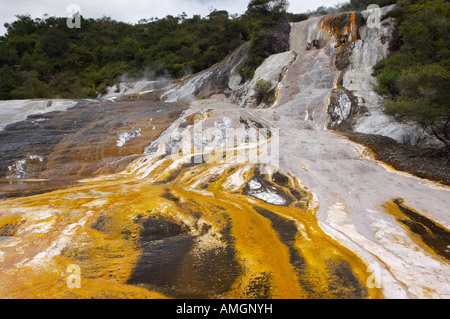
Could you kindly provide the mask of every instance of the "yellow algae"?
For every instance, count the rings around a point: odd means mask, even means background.
[[[0,216],[0,236],[10,236],[14,235],[21,223],[25,222],[24,221],[23,217],[19,215],[8,215],[4,216]]]
[[[15,248],[7,247],[9,239],[0,243],[0,249],[4,254],[0,279],[7,284],[2,286],[0,293],[2,297],[61,298],[159,298],[164,297],[241,298],[378,298],[382,295],[378,289],[367,289],[367,266],[354,254],[326,235],[318,225],[315,215],[317,204],[312,193],[293,176],[286,175],[274,168],[263,169],[260,165],[180,162],[174,165],[181,156],[168,156],[145,164],[155,166],[146,178],[141,178],[130,171],[128,175],[117,174],[115,178],[92,180],[80,186],[39,195],[0,202],[0,214],[5,225],[12,207],[37,212],[51,209],[50,215],[44,219],[24,223],[19,229],[46,222],[47,232],[19,231],[14,237]],[[81,272],[81,288],[67,288],[67,267],[72,264],[79,265]],[[252,188],[259,185],[275,192],[259,198]],[[231,191],[227,183],[230,177],[237,173],[241,176]],[[283,201],[283,206],[270,202],[271,196]],[[20,250],[22,254],[13,254],[13,250]]]
[[[246,144],[241,139],[231,148],[217,148],[210,154],[195,149],[193,143],[176,154],[170,154],[203,123],[210,128],[228,128],[234,120],[219,122],[220,112],[193,112],[208,107],[209,100],[192,108],[193,113],[173,123],[158,139],[158,148],[148,142],[157,135],[149,124],[161,109],[140,118],[127,118],[127,124],[117,123],[121,131],[141,129],[142,135],[126,141],[128,150],[117,145],[117,132],[106,138],[110,143],[89,146],[82,131],[62,139],[53,152],[54,158],[48,161],[50,176],[59,171],[78,178],[105,173],[111,174],[85,180],[65,189],[17,199],[0,201],[0,226],[8,239],[0,238],[0,297],[39,298],[324,298],[382,298],[381,290],[369,287],[370,274],[367,265],[354,253],[326,234],[319,225],[316,215],[319,203],[316,195],[299,180],[276,167],[250,163],[253,158],[246,157],[250,149],[260,156],[265,154],[263,146],[271,137],[261,133]],[[354,12],[324,19],[320,28],[336,37],[338,43],[357,39],[357,20]],[[235,117],[234,122],[248,130],[264,126],[254,121]],[[70,287],[68,280],[72,275],[72,265],[80,268],[80,287]],[[398,217],[408,228],[413,221],[397,204]],[[208,144],[206,150],[221,143],[213,143],[203,137],[195,146]],[[98,122],[85,126],[86,131],[99,127]],[[174,135],[177,126],[186,130],[182,134]],[[81,161],[80,167],[70,167],[71,161]],[[369,156],[371,150],[359,149],[363,156]],[[238,111],[244,116],[254,112]],[[280,93],[278,85],[274,105]],[[301,169],[309,171],[300,161]],[[128,98],[139,99],[140,94]],[[421,223],[428,233],[429,227]],[[110,157],[121,158],[110,161]]]
[[[7,298],[45,299],[52,298],[82,298],[86,299],[91,298],[120,298],[161,299],[167,297],[159,293],[150,291],[147,289],[131,285],[124,284],[114,279],[86,277],[81,273],[80,284],[80,288],[68,288],[67,283],[67,279],[71,273],[66,271],[69,264],[62,262],[55,267],[55,271],[43,271],[32,268],[24,267],[21,272],[13,275],[1,274],[2,286],[0,290],[2,297]]]
[[[74,232],[69,234],[66,230],[79,221],[79,215],[87,215],[82,211],[76,212],[89,200],[81,195],[79,199],[71,199],[72,206],[65,211],[64,195],[69,192],[59,192],[56,197],[47,196],[47,200],[54,207],[60,209],[61,213],[58,217],[56,223],[52,225],[52,230],[38,237],[36,233],[23,234],[23,255],[30,256],[21,262],[20,268],[8,269],[3,275],[9,274],[3,282],[9,282],[8,278],[12,278],[11,283],[2,288],[11,290],[3,296],[40,298],[45,297],[49,298],[68,297],[74,295],[84,298],[91,297],[96,297],[100,294],[106,297],[157,297],[159,294],[125,284],[139,255],[139,251],[136,247],[133,238],[137,236],[137,226],[132,222],[134,210],[128,210],[122,205],[133,205],[133,200],[121,204],[120,192],[116,192],[118,198],[110,198],[109,202],[114,205],[107,207],[97,207],[96,211],[79,227],[74,227]],[[70,291],[61,279],[68,277],[61,272],[66,268],[68,264],[78,264],[81,268],[82,289]],[[110,218],[106,232],[99,231],[90,227],[101,214]],[[47,256],[52,254],[52,249],[58,247],[64,237],[64,233],[71,236],[66,243],[50,261],[46,266]],[[43,204],[43,198],[34,205],[34,210],[39,211],[39,204]],[[34,262],[42,251],[46,253],[38,263]],[[26,244],[30,241],[34,243],[33,248]],[[7,259],[3,266],[9,264]],[[109,188],[110,194],[113,189]]]
[[[351,251],[345,249],[336,242],[325,235],[318,226],[316,220],[313,215],[313,211],[308,212],[297,208],[276,207],[271,207],[271,210],[286,218],[292,219],[296,221],[299,232],[293,245],[304,261],[304,269],[300,275],[302,283],[307,283],[308,291],[308,296],[314,298],[334,298],[338,297],[345,298],[354,298],[357,294],[349,288],[347,296],[342,288],[341,295],[329,291],[330,284],[333,280],[329,267],[338,266],[344,263],[348,263],[349,267],[361,284],[361,289],[364,290],[364,283],[367,278],[366,267]],[[365,297],[374,297],[378,298],[382,296],[380,292],[370,289]],[[354,288],[358,287],[359,283],[354,283]]]
[[[272,295],[294,298],[307,296],[306,292],[299,286],[292,285],[292,280],[297,283],[295,272],[287,259],[286,247],[281,249],[272,229],[268,228],[267,221],[262,222],[254,210],[250,207],[246,198],[238,192],[231,194],[223,192],[219,186],[225,177],[221,178],[208,185],[208,191],[214,194],[213,200],[217,203],[228,202],[239,203],[236,210],[236,205],[228,206],[226,210],[234,225],[232,230],[235,240],[236,249],[242,264],[248,265],[245,268],[249,274],[240,280],[240,286],[243,282],[247,282],[258,273],[269,273],[276,284],[273,286],[280,287]],[[303,234],[309,234],[301,239],[297,239],[295,246],[301,247],[301,251],[307,255],[305,259],[307,266],[312,268],[311,273],[315,273],[316,283],[316,291],[331,276],[327,273],[327,259],[339,256],[338,251],[343,251],[342,247],[325,236],[318,226],[312,210],[307,218],[304,217],[305,211],[300,209],[294,204],[288,208],[269,205],[262,202],[258,204],[276,212],[283,211],[284,216],[298,221],[304,226]],[[358,278],[364,279],[366,267],[349,251],[345,251],[342,255],[350,264],[360,268],[356,273]],[[284,277],[294,276],[283,284],[277,275],[284,273]],[[179,177],[173,182],[179,185],[186,185],[186,181]],[[292,177],[289,181],[288,186],[293,187]],[[277,263],[271,262],[275,255]],[[270,249],[274,247],[276,248],[272,254]],[[374,292],[375,297],[381,295]],[[188,173],[184,177],[193,175]],[[324,296],[324,292],[317,295]],[[325,244],[318,245],[319,241]],[[247,175],[247,179],[252,177]],[[193,193],[188,196],[193,197]],[[332,259],[329,263],[333,263]]]
[[[423,249],[432,255],[438,258],[450,259],[450,254],[448,250],[448,246],[450,242],[450,233],[448,229],[436,222],[429,219],[412,208],[404,204],[404,199],[398,198],[387,202],[382,207],[384,211],[395,217],[398,222],[402,224],[408,232],[410,238]]]
[[[334,37],[337,41],[336,48],[340,47],[343,43],[352,41],[356,41],[358,38],[358,22],[356,16],[357,16],[356,12],[350,12],[348,13],[341,13],[327,16],[323,18],[319,24],[319,30],[328,34]]]
[[[276,87],[275,95],[274,100],[271,105],[270,107],[272,107],[276,105],[278,101],[280,94],[280,83],[278,83]]]

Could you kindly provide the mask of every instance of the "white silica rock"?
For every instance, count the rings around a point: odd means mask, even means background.
[[[28,100],[10,100],[0,101],[0,131],[3,130],[6,125],[19,121],[25,120],[29,115],[45,113],[55,111],[64,111],[71,107],[75,106],[78,102],[73,100],[59,99],[53,99],[49,100],[45,99],[30,99]]]
[[[249,106],[252,107],[256,106],[254,99],[256,93],[254,89],[256,85],[259,81],[264,81],[272,83],[270,89],[274,89],[280,81],[284,71],[295,59],[297,55],[294,51],[288,51],[287,52],[276,54],[269,57],[256,69],[253,79],[242,86],[241,90],[242,92],[240,106],[243,107]]]

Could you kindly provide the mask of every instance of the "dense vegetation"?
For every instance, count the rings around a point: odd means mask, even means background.
[[[397,24],[399,36],[397,42],[393,44],[394,51],[387,58],[376,65],[375,69],[378,84],[375,90],[386,97],[384,105],[386,111],[401,120],[418,123],[441,142],[448,153],[450,153],[450,92],[449,88],[450,78],[450,7],[448,1],[440,0],[399,0],[397,8],[392,14],[397,17]]]
[[[33,19],[27,15],[18,15],[16,21],[4,24],[7,30],[6,36],[0,37],[0,99],[55,97],[73,98],[94,97],[104,90],[121,76],[155,78],[162,76],[176,78],[203,70],[222,60],[226,55],[245,42],[252,40],[251,52],[253,56],[247,62],[246,72],[251,73],[262,61],[261,55],[266,56],[276,52],[265,50],[271,46],[272,30],[284,16],[286,22],[286,0],[252,0],[249,5],[247,12],[241,16],[231,15],[226,11],[213,11],[206,17],[195,16],[188,18],[184,13],[176,17],[169,15],[162,19],[153,18],[141,21],[135,25],[115,21],[107,17],[100,19],[86,19],[81,16],[81,28],[67,28],[67,18],[46,17]],[[298,20],[298,16],[292,14],[291,17]]]
[[[274,54],[283,52],[289,50],[289,32],[290,28],[286,11],[288,4],[286,0],[271,1],[263,0],[251,0],[244,18],[248,25],[251,38],[248,56],[240,70],[241,76],[246,80],[251,79],[256,68],[268,57]]]
[[[322,7],[315,11],[299,14],[287,13],[287,0],[251,0],[248,5],[248,10],[242,15],[233,15],[225,11],[214,10],[206,18],[196,15],[190,18],[183,13],[175,17],[170,15],[160,19],[155,18],[145,19],[134,25],[113,20],[107,17],[99,19],[88,19],[81,17],[81,28],[67,28],[67,18],[54,17],[32,18],[28,15],[19,15],[15,21],[5,24],[7,31],[5,36],[0,37],[0,99],[55,97],[74,98],[95,97],[124,75],[133,78],[145,77],[150,79],[162,76],[176,78],[203,70],[222,60],[226,55],[245,42],[251,41],[249,56],[240,70],[244,79],[251,78],[255,70],[268,55],[288,50],[288,21],[295,22],[305,20],[311,15],[322,11],[359,9],[365,7],[368,0],[352,0],[348,3],[329,8]],[[392,3],[392,0],[371,0],[372,3]]]
[[[214,11],[207,17],[194,16],[188,19],[184,14],[177,17],[168,16],[163,19],[154,19],[134,25],[115,21],[106,17],[99,19],[81,19],[81,28],[68,29],[65,18],[48,17],[43,19],[33,19],[29,16],[18,16],[16,21],[10,24],[6,24],[7,34],[0,39],[0,99],[46,97],[94,97],[108,86],[119,76],[127,74],[131,77],[150,76],[158,77],[163,75],[177,77],[202,70],[223,59],[225,55],[248,39],[248,31],[242,20],[232,17],[225,11]]]

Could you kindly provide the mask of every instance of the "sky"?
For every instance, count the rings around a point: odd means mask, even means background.
[[[176,16],[184,12],[190,17],[196,14],[203,16],[208,15],[213,9],[222,10],[226,10],[231,14],[235,13],[240,14],[244,13],[250,0],[57,0],[0,0],[0,36],[5,33],[4,23],[9,23],[15,21],[15,15],[22,14],[29,14],[33,18],[42,18],[45,13],[50,16],[65,17],[69,16],[67,9],[69,5],[74,4],[78,5],[82,16],[86,18],[100,18],[103,16],[108,16],[115,20],[131,23],[135,23],[144,18],[156,17],[162,18],[168,15],[172,15]],[[345,0],[288,0],[290,4],[288,11],[295,13],[302,13],[309,10],[313,10],[322,5],[329,6],[333,6],[334,4],[346,2]]]

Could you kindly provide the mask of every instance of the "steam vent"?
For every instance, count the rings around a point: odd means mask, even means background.
[[[394,37],[394,19],[388,16],[392,6],[381,9],[379,28],[368,28],[368,12],[353,12],[316,17],[290,25],[290,50],[267,57],[250,81],[243,82],[238,71],[248,53],[249,45],[245,44],[209,69],[174,82],[159,83],[147,82],[123,83],[120,88],[94,100],[33,100],[0,102],[0,109],[45,106],[50,112],[35,112],[20,120],[1,115],[0,150],[0,298],[237,298],[250,299],[273,298],[450,298],[450,247],[449,218],[450,188],[397,170],[376,160],[371,150],[348,139],[341,131],[387,136],[401,143],[419,141],[421,132],[382,113],[381,97],[373,91],[372,67],[388,54],[389,41]],[[255,86],[261,79],[270,84],[273,98],[258,102]]]

